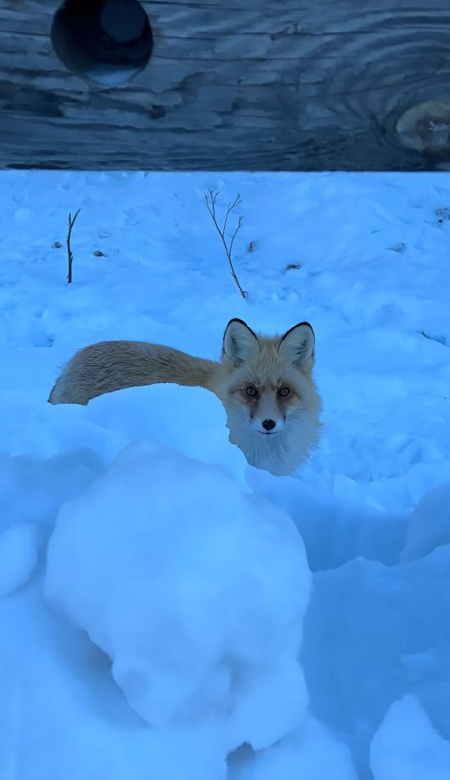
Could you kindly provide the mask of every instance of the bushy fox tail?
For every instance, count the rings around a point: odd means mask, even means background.
[[[213,375],[218,364],[212,361],[194,357],[173,348],[145,342],[131,341],[106,341],[91,345],[77,352],[66,365],[51,391],[48,401],[53,404],[74,404],[87,405],[90,400],[100,395],[133,386],[143,386],[158,383],[173,383],[185,386],[199,386],[210,389]]]

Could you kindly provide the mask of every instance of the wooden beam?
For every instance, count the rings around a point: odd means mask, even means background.
[[[408,134],[397,134],[397,123],[406,111],[428,101],[450,102],[450,8],[446,0],[406,0],[332,0],[310,0],[309,4],[288,0],[216,0],[161,2],[141,2],[151,22],[154,46],[149,64],[139,75],[121,86],[102,86],[70,73],[55,54],[50,34],[53,17],[59,5],[55,0],[11,0],[0,5],[0,168],[30,167],[90,169],[267,170],[430,170],[450,161],[449,149],[444,142],[436,156],[404,144]]]

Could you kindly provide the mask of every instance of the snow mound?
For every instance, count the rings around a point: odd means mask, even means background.
[[[433,727],[431,721],[414,696],[409,695],[394,703],[390,708],[384,720],[374,736],[371,746],[371,764],[374,780],[399,780],[403,778],[410,780],[448,780],[450,773],[450,742],[442,738]]]
[[[108,431],[115,429],[118,440],[123,442],[123,446],[134,440],[146,437],[158,444],[172,448],[191,458],[204,462],[223,466],[241,485],[245,485],[244,473],[248,464],[242,452],[228,441],[229,432],[226,426],[226,415],[223,405],[214,394],[200,387],[184,387],[168,384],[161,384],[147,387],[131,388],[93,399],[84,411],[85,419],[96,428]]]
[[[112,661],[112,674],[133,709],[153,727],[219,725],[228,752],[246,741],[256,749],[266,748],[298,727],[304,719],[307,703],[303,673],[297,659],[301,638],[302,620],[310,595],[310,576],[302,540],[290,518],[259,495],[247,495],[221,467],[201,463],[146,441],[129,446],[87,493],[63,506],[49,544],[45,589],[46,598],[52,606],[63,610],[73,623],[84,630]]]

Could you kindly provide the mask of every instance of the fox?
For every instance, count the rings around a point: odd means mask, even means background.
[[[249,464],[277,476],[291,476],[307,459],[318,442],[320,426],[321,399],[313,377],[315,358],[315,334],[308,321],[297,324],[282,335],[270,337],[254,332],[242,319],[234,318],[228,322],[223,337],[221,359],[217,361],[195,357],[171,347],[142,341],[107,341],[95,343],[80,350],[66,364],[51,391],[48,402],[52,404],[72,404],[87,405],[93,398],[124,388],[162,383],[202,387],[216,395],[225,409],[229,440],[242,451]]]

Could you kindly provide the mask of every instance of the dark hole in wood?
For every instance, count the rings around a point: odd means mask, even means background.
[[[75,74],[89,79],[99,84],[116,85],[126,81],[143,70],[150,58],[153,46],[153,37],[149,20],[141,4],[136,0],[66,0],[55,13],[51,31],[51,37],[54,49],[58,57],[68,70]]]

